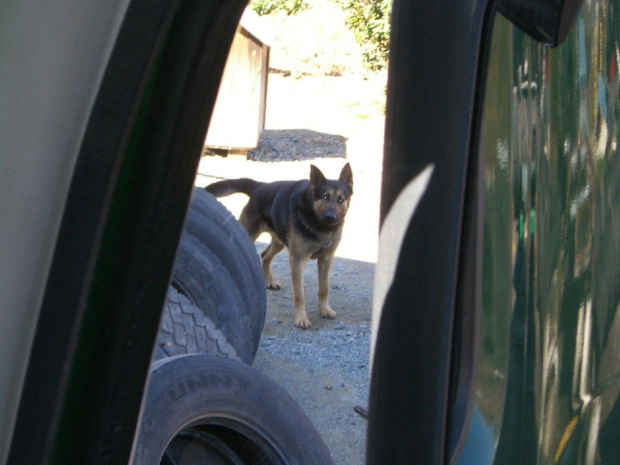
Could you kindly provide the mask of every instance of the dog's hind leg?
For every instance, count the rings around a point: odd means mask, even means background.
[[[318,257],[318,279],[319,283],[318,302],[320,315],[324,318],[331,319],[335,318],[336,314],[331,308],[329,301],[329,276],[333,260],[333,254],[325,255],[325,254]]]
[[[270,244],[261,252],[262,264],[266,286],[268,289],[277,290],[281,288],[280,284],[274,279],[271,269],[271,263],[274,257],[284,248],[284,244],[273,234],[271,234],[272,239]]]
[[[294,300],[294,310],[295,314],[294,319],[294,325],[300,328],[305,329],[310,327],[311,323],[307,315],[305,308],[305,299],[303,282],[304,268],[307,261],[295,256],[295,254],[291,253],[289,255],[290,260],[291,276]]]
[[[243,226],[246,230],[252,242],[255,242],[259,236],[265,229],[265,225],[264,221],[260,215],[254,212],[249,203],[243,208],[239,217],[239,221]]]

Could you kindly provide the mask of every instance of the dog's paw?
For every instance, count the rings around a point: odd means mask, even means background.
[[[320,306],[319,308],[319,312],[322,318],[330,319],[334,319],[336,316],[336,312],[335,312],[328,306]]]
[[[295,319],[294,326],[295,326],[302,329],[306,329],[311,327],[311,323],[307,316],[308,315],[300,315],[302,316],[297,316]]]
[[[281,287],[280,283],[274,281],[272,282],[267,282],[266,284],[266,288],[272,290],[280,290],[281,288]]]

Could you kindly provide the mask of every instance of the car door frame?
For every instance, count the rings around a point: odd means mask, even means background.
[[[73,172],[39,314],[7,463],[73,463],[92,464],[129,462],[158,325],[206,131],[231,42],[246,1],[155,0],[146,2],[137,0],[129,5],[92,107]]]
[[[374,317],[379,319],[372,364],[367,455],[367,463],[409,463],[442,464],[457,456],[464,439],[471,410],[475,377],[481,277],[481,198],[480,194],[481,166],[477,151],[488,50],[496,6],[494,1],[434,2],[396,0],[393,5],[392,31],[390,48],[381,208],[382,236],[387,228],[386,220],[406,189],[427,169],[431,173],[426,187],[416,200],[418,204],[414,210],[404,210],[409,217],[393,276],[378,278],[390,282],[382,309],[375,309]],[[379,249],[379,262],[386,254]]]

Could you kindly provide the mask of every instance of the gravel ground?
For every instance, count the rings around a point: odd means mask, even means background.
[[[330,299],[332,307],[338,314],[335,320],[325,320],[319,317],[316,292],[318,287],[315,261],[308,264],[305,276],[307,308],[312,324],[310,330],[299,330],[293,326],[293,307],[291,286],[288,281],[288,256],[284,251],[275,260],[273,266],[274,275],[282,277],[283,289],[279,291],[268,291],[268,305],[266,321],[261,342],[254,365],[282,385],[302,407],[312,420],[330,449],[336,464],[349,465],[363,464],[365,454],[366,420],[353,411],[355,406],[367,406],[369,381],[368,353],[369,349],[372,288],[374,264],[338,258],[335,261],[330,282]]]
[[[318,283],[316,262],[309,262],[305,271],[306,306],[313,327],[302,331],[293,326],[293,304],[287,250],[280,253],[273,261],[273,272],[282,285],[281,291],[267,291],[267,312],[264,330],[254,365],[285,388],[311,419],[331,451],[337,465],[361,465],[365,462],[366,420],[353,411],[355,406],[367,407],[369,383],[369,348],[373,281],[376,255],[383,127],[383,115],[377,103],[383,98],[382,81],[357,78],[309,78],[295,79],[270,74],[266,126],[259,145],[248,157],[232,156],[227,157],[209,156],[202,159],[196,182],[200,187],[220,179],[247,177],[264,181],[307,178],[311,162],[319,167],[329,179],[337,177],[343,165],[350,161],[354,176],[354,193],[330,278],[330,303],[337,315],[333,321],[319,318],[317,302]],[[247,196],[236,194],[220,200],[237,216],[247,201]],[[257,250],[261,250],[270,238],[263,234],[257,243]]]

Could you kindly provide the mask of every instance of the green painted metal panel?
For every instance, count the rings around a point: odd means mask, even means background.
[[[485,191],[482,325],[475,413],[460,463],[495,464],[620,464],[620,220],[620,154],[617,147],[620,130],[619,74],[620,48],[620,5],[616,0],[585,1],[576,25],[563,45],[553,50],[538,44],[500,17],[496,19],[489,65],[480,148],[485,161],[484,176]]]

